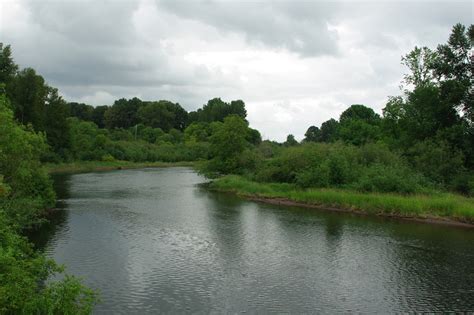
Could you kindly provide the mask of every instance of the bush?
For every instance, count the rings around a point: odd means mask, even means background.
[[[399,166],[391,165],[376,164],[364,169],[362,176],[351,186],[360,191],[370,192],[399,193],[405,194],[421,192],[423,191],[423,186],[427,186],[426,182],[421,176],[414,173],[408,169]]]

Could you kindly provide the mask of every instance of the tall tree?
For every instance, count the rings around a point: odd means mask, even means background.
[[[31,123],[36,131],[44,131],[45,125],[45,104],[49,89],[42,76],[36,74],[35,70],[31,68],[27,68],[20,71],[7,88],[7,93],[13,105],[15,112],[15,116],[21,123],[26,124]]]
[[[12,53],[10,45],[4,46],[4,44],[0,42],[0,83],[4,83],[5,85],[9,84],[15,75],[18,69],[18,67],[13,60]]]
[[[321,131],[318,127],[314,126],[310,126],[307,130],[305,134],[305,138],[304,141],[307,142],[320,142],[321,140]]]
[[[175,119],[175,115],[173,111],[169,110],[168,103],[167,101],[160,101],[158,102],[152,102],[145,105],[140,108],[137,113],[137,117],[140,122],[147,126],[154,128],[159,128],[166,132],[167,132],[174,127]]]
[[[138,122],[137,115],[138,109],[142,106],[143,102],[138,98],[134,98],[129,100],[123,98],[114,102],[114,104],[106,111],[104,115],[105,123],[106,127],[110,129],[117,128],[129,128],[136,125]]]
[[[216,130],[210,138],[211,144],[211,153],[212,159],[211,163],[213,171],[224,173],[230,173],[238,171],[239,166],[240,156],[244,150],[249,144],[246,138],[248,130],[248,126],[246,121],[237,115],[230,115],[224,119],[223,123],[216,126]]]
[[[67,122],[68,110],[66,103],[58,93],[58,90],[54,88],[49,88],[48,94],[45,107],[45,130],[47,141],[56,153],[58,153],[62,156],[64,156],[65,152],[70,146],[69,139],[69,126]]]

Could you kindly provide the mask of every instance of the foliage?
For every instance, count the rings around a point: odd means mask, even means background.
[[[293,183],[300,187],[333,187],[357,189],[363,191],[409,193],[422,192],[431,189],[431,184],[423,175],[413,171],[405,161],[403,157],[389,150],[387,146],[373,143],[362,146],[349,146],[341,143],[329,144],[306,143],[300,146],[283,149],[280,154],[260,165],[256,171],[254,177],[257,181],[266,182],[280,182]],[[409,173],[411,178],[407,179]]]
[[[248,127],[247,122],[237,115],[230,115],[225,118],[223,123],[217,126],[210,139],[210,149],[211,159],[208,165],[208,170],[213,172],[224,173],[224,174],[228,173],[239,172],[240,164],[240,154],[250,145],[246,138],[248,131]]]
[[[206,105],[196,111],[189,114],[189,122],[205,122],[224,121],[225,118],[230,115],[236,115],[245,120],[247,113],[245,107],[245,103],[241,100],[236,100],[229,103],[224,102],[219,98],[215,98],[208,101]]]
[[[294,135],[290,134],[289,134],[286,139],[287,140],[283,143],[285,147],[286,146],[294,146],[298,144],[298,141],[295,139]]]
[[[79,280],[73,277],[67,276],[62,281],[50,282],[45,281],[52,275],[63,270],[55,263],[33,249],[24,237],[20,235],[21,230],[28,227],[37,222],[42,212],[45,208],[53,206],[55,197],[50,180],[40,163],[40,157],[47,148],[44,135],[36,133],[31,129],[20,125],[15,122],[13,112],[6,97],[3,93],[0,97],[0,276],[0,313],[47,314],[63,314],[90,313],[96,298],[96,294],[82,285]]]
[[[128,100],[123,98],[114,102],[114,103],[110,108],[105,111],[104,116],[104,120],[106,127],[110,129],[117,128],[129,128],[136,125],[138,123],[138,119],[137,114],[138,110],[142,104],[142,100],[135,98]]]
[[[13,60],[11,46],[9,45],[4,46],[4,44],[0,42],[0,84],[9,84],[18,70],[18,66],[15,64]]]
[[[15,123],[9,103],[5,95],[0,95],[0,172],[5,183],[7,183],[12,190],[11,199],[3,201],[12,204],[8,209],[8,215],[14,217],[21,226],[25,226],[34,222],[40,210],[53,205],[55,196],[51,186],[51,182],[41,167],[39,159],[42,154],[47,148],[44,136],[36,133],[26,128]],[[20,213],[20,212],[13,213],[14,205],[19,205],[18,200],[22,200],[22,206],[30,205],[32,209],[26,209]]]

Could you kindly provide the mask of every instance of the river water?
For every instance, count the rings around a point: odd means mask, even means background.
[[[102,302],[95,307],[95,313],[133,314],[198,312],[203,313],[277,312],[304,313],[313,312],[336,313],[343,312],[386,313],[416,311],[474,311],[474,230],[424,224],[291,207],[282,207],[246,201],[228,194],[210,192],[199,186],[205,179],[188,168],[165,168],[159,169],[125,170],[108,172],[57,176],[55,180],[61,210],[56,212],[51,223],[34,235],[34,242],[59,263],[66,265],[69,273],[82,277],[87,285],[100,291]]]

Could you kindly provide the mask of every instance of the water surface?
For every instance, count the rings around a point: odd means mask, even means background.
[[[56,185],[61,207],[51,223],[34,236],[36,244],[57,261],[66,265],[69,273],[83,277],[86,284],[100,290],[102,302],[95,308],[95,313],[138,314],[162,312],[199,312],[203,313],[270,312],[365,312],[376,313],[422,311],[474,311],[474,231],[464,229],[398,221],[291,207],[282,207],[246,201],[227,194],[209,192],[198,186],[206,180],[187,168],[128,170],[97,173],[56,176]]]

